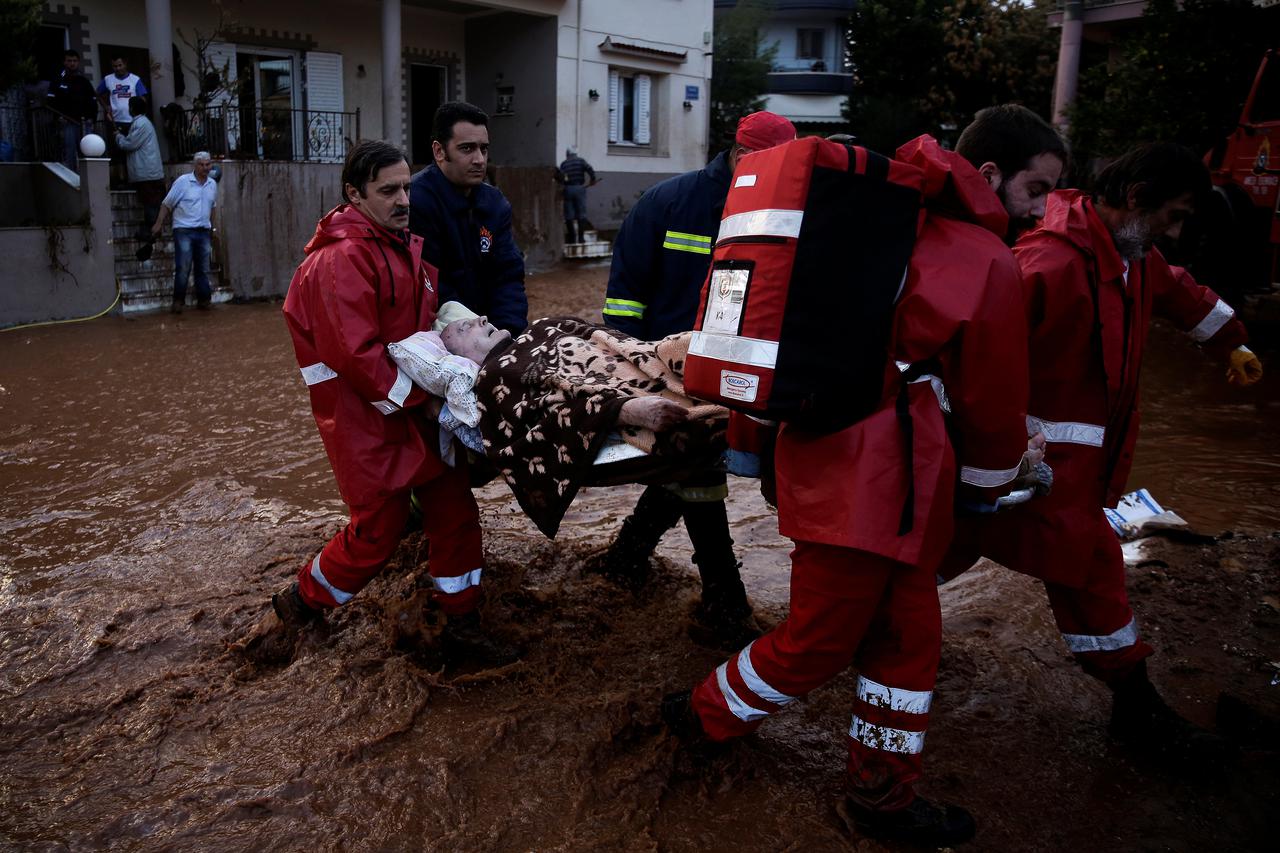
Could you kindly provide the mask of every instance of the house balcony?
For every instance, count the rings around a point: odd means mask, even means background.
[[[766,93],[774,94],[848,95],[852,90],[852,74],[848,73],[813,71],[770,72],[767,77]]]
[[[856,0],[774,0],[770,5],[770,13],[787,12],[815,12],[832,14],[843,16],[852,13],[856,4]],[[737,0],[714,0],[714,10],[734,8],[737,4]]]

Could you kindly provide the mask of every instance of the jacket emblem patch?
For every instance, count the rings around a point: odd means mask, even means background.
[[[492,234],[487,227],[482,226],[479,231],[480,237],[479,246],[481,253],[487,253],[490,251],[492,244]]]

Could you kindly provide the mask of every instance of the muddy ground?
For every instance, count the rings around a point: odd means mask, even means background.
[[[344,521],[277,306],[249,306],[0,334],[0,648],[0,845],[13,850],[884,850],[848,836],[837,817],[853,676],[840,677],[721,756],[701,765],[679,750],[658,723],[657,699],[700,679],[723,658],[688,639],[685,618],[698,590],[682,530],[663,540],[654,584],[636,597],[582,571],[583,560],[608,541],[640,492],[637,487],[586,490],[551,543],[526,523],[499,483],[480,490],[489,560],[483,615],[494,631],[527,647],[523,661],[505,670],[451,676],[436,669],[418,536],[408,537],[392,565],[286,665],[262,665],[227,649],[262,614],[266,602]],[[1202,540],[1152,540],[1129,585],[1141,627],[1157,648],[1152,676],[1172,704],[1195,721],[1212,726],[1220,693],[1236,696],[1223,722],[1245,753],[1213,778],[1188,779],[1130,757],[1106,738],[1107,693],[1073,666],[1036,582],[986,564],[942,588],[946,636],[927,749],[928,794],[967,805],[980,822],[973,850],[1275,850],[1278,736],[1240,708],[1280,718],[1280,554],[1275,379],[1242,402],[1177,339],[1156,335],[1168,367],[1145,379],[1149,405],[1136,478],[1209,535]],[[731,515],[749,592],[767,621],[785,616],[788,547],[752,481],[731,480]],[[529,283],[534,315],[570,313],[598,319],[606,268],[594,266],[542,275]],[[1191,428],[1181,396],[1200,390]]]

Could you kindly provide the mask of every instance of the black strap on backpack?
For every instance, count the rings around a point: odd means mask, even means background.
[[[898,536],[903,536],[911,532],[913,527],[915,495],[914,480],[914,426],[909,403],[909,385],[924,375],[940,375],[940,364],[936,358],[930,358],[913,364],[901,373],[899,389],[896,400],[895,409],[900,430],[904,443],[904,455],[907,478],[907,487],[900,518]]]

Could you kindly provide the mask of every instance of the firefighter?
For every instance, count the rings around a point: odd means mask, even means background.
[[[400,149],[383,141],[363,141],[351,150],[342,173],[343,202],[321,220],[289,288],[283,310],[315,418],[343,499],[350,507],[350,523],[299,569],[296,581],[271,599],[285,636],[290,638],[357,594],[387,564],[402,536],[413,492],[423,507],[423,526],[429,539],[429,568],[436,605],[446,616],[443,645],[448,658],[475,657],[493,661],[511,655],[483,634],[476,611],[483,560],[477,505],[470,491],[465,464],[450,469],[438,457],[436,437],[427,417],[432,401],[387,355],[385,345],[431,327],[437,309],[436,269],[421,260],[421,239],[408,233],[410,170]]]
[[[733,147],[717,155],[706,167],[663,181],[647,191],[626,217],[615,243],[603,314],[606,324],[644,341],[655,340],[693,328],[701,291],[710,265],[712,248],[737,158],[796,138],[796,130],[788,119],[764,110],[743,117],[738,123]],[[634,589],[643,585],[650,571],[649,560],[661,537],[683,518],[694,552],[693,557],[702,581],[702,596],[694,615],[695,639],[734,649],[758,633],[739,573],[725,507],[727,490],[725,474],[706,471],[675,485],[649,485],[607,551],[590,567]]]
[[[900,148],[896,158],[921,172],[926,212],[892,321],[890,350],[902,373],[886,377],[881,402],[873,414],[847,428],[824,434],[783,424],[775,446],[779,531],[793,539],[789,618],[715,669],[691,692],[667,694],[661,711],[669,727],[687,741],[723,741],[751,733],[765,720],[854,664],[860,670],[848,738],[847,796],[840,809],[859,835],[939,846],[963,842],[974,834],[974,821],[963,808],[932,803],[916,794],[941,642],[941,618],[934,573],[951,537],[956,492],[990,503],[1038,460],[1024,432],[1027,392],[1026,340],[1016,261],[1002,241],[1009,220],[996,194],[970,164],[925,135]],[[912,430],[904,430],[899,400],[907,404]],[[830,333],[850,334],[848,317]]]
[[[1154,651],[1140,633],[1125,591],[1125,572],[1120,543],[1102,512],[1121,498],[1131,465],[1138,424],[1138,377],[1150,319],[1154,314],[1167,318],[1211,354],[1229,358],[1228,381],[1249,385],[1261,377],[1261,362],[1246,348],[1246,331],[1229,306],[1184,271],[1169,267],[1152,242],[1163,234],[1175,239],[1196,198],[1210,191],[1208,171],[1190,150],[1167,143],[1139,147],[1108,166],[1098,177],[1094,194],[1065,189],[1049,195],[1042,224],[1019,240],[1014,250],[1021,268],[1030,338],[1031,388],[1028,429],[1045,433],[1047,462],[1055,472],[1053,491],[1047,498],[990,518],[965,520],[939,574],[950,580],[985,555],[1008,568],[1042,579],[1063,641],[1084,670],[1113,689],[1110,735],[1140,753],[1168,758],[1191,770],[1201,770],[1229,752],[1222,739],[1189,723],[1167,705],[1149,680],[1145,660]]]

